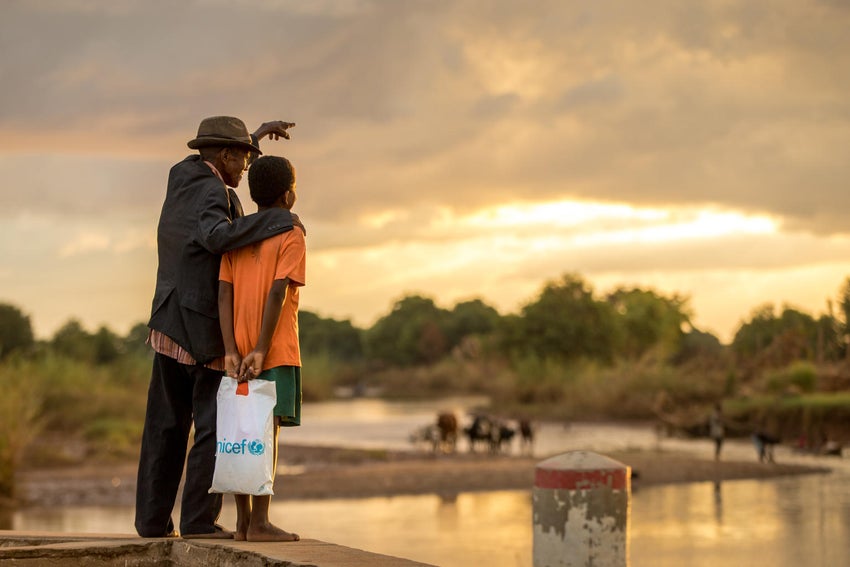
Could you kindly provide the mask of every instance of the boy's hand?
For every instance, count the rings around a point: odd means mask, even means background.
[[[265,353],[254,350],[249,353],[242,361],[240,367],[240,381],[249,380],[257,377],[261,373],[265,356]]]
[[[229,377],[238,379],[240,370],[241,361],[241,357],[238,352],[234,353],[226,353],[224,358],[225,370],[225,375]]]

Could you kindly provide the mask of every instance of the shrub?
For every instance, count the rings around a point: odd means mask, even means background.
[[[40,382],[26,379],[31,363],[13,359],[8,359],[0,364],[0,428],[0,497],[14,498],[15,492],[14,476],[24,449],[38,433],[42,424],[38,417],[42,408],[43,396]]]
[[[816,369],[814,365],[805,361],[798,361],[780,370],[769,372],[765,378],[765,387],[766,391],[773,394],[792,393],[811,393],[816,389],[818,378]]]

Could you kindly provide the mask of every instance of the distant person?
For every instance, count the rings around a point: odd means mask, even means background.
[[[300,426],[302,398],[301,383],[301,363],[297,324],[300,286],[305,285],[306,257],[305,234],[300,228],[224,254],[221,263],[219,293],[219,312],[226,353],[225,359],[226,373],[242,382],[253,379],[271,380],[276,383],[277,403],[275,407],[274,452],[273,475],[277,468],[279,426]],[[258,158],[249,171],[249,185],[251,197],[258,206],[258,214],[270,209],[280,208],[290,210],[296,202],[296,187],[295,172],[289,161],[282,157],[269,156]],[[270,495],[236,494],[237,524],[235,539],[251,541],[298,541],[299,536],[276,527],[269,521]]]
[[[287,209],[273,209],[245,218],[239,200],[232,188],[238,186],[252,155],[261,153],[257,142],[265,136],[290,138],[287,130],[295,124],[279,121],[263,123],[252,136],[239,118],[220,116],[202,119],[196,136],[187,146],[199,150],[171,168],[157,232],[158,250],[158,269],[149,328],[149,342],[155,351],[138,470],[135,518],[135,528],[141,537],[232,538],[233,534],[216,524],[222,505],[221,495],[208,493],[213,477],[216,441],[216,397],[223,371],[225,351],[218,320],[217,293],[221,253],[293,230],[293,218]],[[186,475],[181,501],[180,534],[175,529],[171,516],[185,463]],[[186,460],[188,436],[194,422],[194,442]]]
[[[714,442],[715,450],[715,460],[719,460],[725,435],[725,428],[722,413],[721,403],[715,403],[714,407],[709,417],[709,435]]]

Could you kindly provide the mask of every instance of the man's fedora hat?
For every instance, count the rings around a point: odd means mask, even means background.
[[[261,154],[261,150],[254,143],[243,121],[235,117],[223,116],[207,117],[201,121],[196,138],[188,142],[188,147],[192,149],[213,146],[234,146]]]

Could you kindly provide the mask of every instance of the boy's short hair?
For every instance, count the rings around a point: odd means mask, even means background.
[[[262,156],[255,161],[248,170],[248,180],[251,199],[260,206],[272,206],[277,199],[292,188],[294,180],[294,170],[289,160],[279,156]]]

